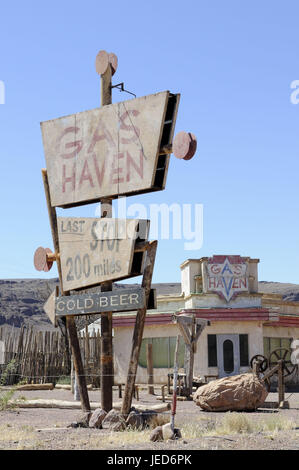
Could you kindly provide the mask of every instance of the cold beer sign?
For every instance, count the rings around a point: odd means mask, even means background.
[[[164,189],[167,174],[169,154],[161,155],[160,148],[172,142],[179,99],[179,95],[173,95],[166,91],[163,92],[110,105],[41,123],[44,151],[46,160],[52,206],[69,207],[110,197]]]

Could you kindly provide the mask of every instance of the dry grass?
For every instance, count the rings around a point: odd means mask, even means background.
[[[244,413],[229,412],[220,420],[205,419],[200,421],[200,423],[190,424],[184,425],[181,429],[183,437],[192,439],[203,436],[211,436],[237,434],[249,434],[255,432],[274,432],[291,430],[296,428],[296,423],[293,419],[289,419],[282,416],[272,415],[259,420],[250,417]]]
[[[36,434],[33,427],[29,426],[12,427],[11,425],[7,424],[0,426],[0,449],[10,448],[12,447],[17,449],[21,449],[26,448],[28,444],[31,449],[36,439]]]

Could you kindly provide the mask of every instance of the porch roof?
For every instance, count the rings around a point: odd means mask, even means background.
[[[196,318],[200,318],[207,319],[211,321],[260,321],[265,322],[270,320],[272,316],[269,312],[269,309],[263,308],[202,308],[200,309],[183,309],[175,313],[195,314]],[[145,319],[145,325],[161,325],[172,324],[172,317],[175,312],[168,312],[166,313],[151,313],[147,315]],[[127,327],[134,326],[136,316],[131,314],[132,315],[125,315],[113,316],[113,327]]]

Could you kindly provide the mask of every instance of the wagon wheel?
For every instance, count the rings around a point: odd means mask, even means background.
[[[278,361],[281,360],[283,361],[283,377],[286,377],[290,375],[297,369],[297,365],[292,363],[290,359],[286,361],[286,356],[291,352],[289,349],[285,348],[278,348],[271,352],[271,353],[269,357],[269,367],[271,368],[276,366]]]
[[[251,358],[250,365],[253,370],[253,367],[254,361],[260,361],[260,363],[259,368],[260,372],[265,372],[265,371],[268,367],[268,361],[266,357],[262,355],[258,354]]]

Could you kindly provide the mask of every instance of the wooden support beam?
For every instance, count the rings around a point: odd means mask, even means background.
[[[74,364],[75,369],[78,379],[79,390],[82,410],[85,412],[90,412],[90,405],[82,360],[79,343],[74,317],[66,317],[66,326],[69,336]],[[59,253],[59,245],[56,209],[51,204],[49,185],[47,173],[47,169],[42,169],[42,175],[46,199],[50,224],[54,248],[56,255]],[[69,291],[63,291],[61,265],[59,255],[56,258],[60,285],[61,295],[69,295]]]
[[[178,324],[179,329],[184,339],[185,345],[185,365],[187,388],[187,393],[189,397],[192,395],[193,376],[194,362],[194,354],[196,353],[197,345],[198,340],[205,326],[209,324],[208,320],[202,319],[196,319],[195,315],[185,314],[175,314],[173,317],[173,321]]]
[[[127,376],[122,407],[122,412],[124,415],[128,415],[130,411],[133,396],[134,386],[135,383],[139,356],[143,334],[147,306],[150,293],[153,272],[157,248],[157,241],[151,241],[149,245],[147,252],[145,269],[143,275],[142,286],[145,290],[145,296],[146,302],[144,308],[138,310],[137,313],[133,335],[132,343],[132,347]]]
[[[113,391],[112,389],[114,381],[113,364],[113,349],[112,326],[112,312],[106,312],[101,314],[101,376],[100,380],[101,394],[101,401],[102,409],[108,412],[112,409],[113,403]],[[111,65],[110,62],[105,72],[101,76],[101,107],[112,104],[112,91],[111,84],[112,72]],[[112,199],[101,199],[101,218],[112,218]],[[101,292],[107,292],[112,291],[113,286],[112,282],[106,282],[101,285]]]
[[[184,323],[178,322],[179,329],[181,332],[183,337],[186,344],[187,345],[191,347],[192,342],[191,340],[190,333],[187,327]]]
[[[266,373],[264,375],[262,378],[262,381],[265,381],[266,380],[276,373],[279,369],[279,364],[276,365],[276,366],[271,369]]]
[[[153,362],[153,350],[152,346],[154,346],[150,343],[148,343],[147,346],[146,354],[147,358],[147,369],[148,385],[149,383],[148,389],[148,393],[152,395],[154,395],[154,385],[153,387],[154,380],[153,371],[154,373]]]
[[[283,362],[284,361],[280,360],[278,362],[279,369],[278,370],[278,396],[279,394],[278,400],[279,404],[284,403],[285,394],[284,391],[284,380],[283,373],[284,371]]]

